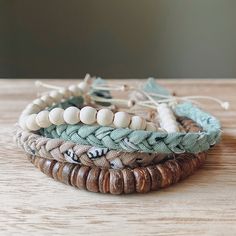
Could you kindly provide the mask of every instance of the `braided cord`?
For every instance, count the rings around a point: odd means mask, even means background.
[[[195,121],[203,128],[203,132],[191,133],[180,133],[154,132],[139,130],[124,129],[122,128],[117,129],[112,127],[93,126],[85,125],[69,125],[65,124],[58,126],[51,126],[48,128],[40,130],[44,136],[51,138],[59,138],[81,144],[104,148],[108,148],[111,150],[116,150],[130,152],[134,152],[136,151],[154,153],[152,152],[169,153],[181,153],[186,152],[193,153],[197,153],[208,150],[213,145],[219,141],[221,132],[220,131],[220,123],[216,118],[198,108],[190,103],[183,103],[176,106],[175,111],[177,115],[187,117]]]
[[[172,155],[161,154],[155,153],[151,154],[138,152],[126,153],[128,152],[119,152],[111,150],[97,148],[86,145],[80,145],[69,141],[65,141],[61,139],[50,139],[24,130],[18,129],[15,134],[14,138],[16,143],[27,153],[49,159],[53,159],[62,162],[66,162],[85,165],[88,166],[98,166],[104,168],[108,168],[121,169],[125,167],[130,167],[132,168],[160,162],[165,158],[173,158]]]

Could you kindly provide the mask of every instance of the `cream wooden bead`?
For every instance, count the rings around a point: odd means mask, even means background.
[[[52,126],[52,124],[49,119],[49,112],[48,110],[44,110],[40,112],[39,112],[36,117],[36,121],[37,125],[41,127],[42,128],[46,128],[50,126],[51,124]]]
[[[175,123],[174,120],[175,122],[175,118],[174,118],[170,116],[167,115],[163,118],[162,119],[160,123],[164,125],[167,125]]]
[[[97,112],[95,108],[89,106],[85,106],[87,107],[82,108],[80,112],[80,119],[82,123],[90,125],[91,124],[95,123],[96,121],[96,114]]]
[[[33,104],[34,104],[40,107],[40,109],[45,109],[43,108],[47,107],[47,105],[42,99],[38,98],[39,99],[35,99],[33,102]]]
[[[146,125],[146,130],[149,131],[157,131],[157,129],[155,125],[156,124],[150,123],[152,122],[147,122]]]
[[[70,87],[69,85],[69,90],[70,90],[73,96],[80,96],[82,93],[81,89],[79,87],[75,85],[71,85]]]
[[[58,91],[62,94],[63,98],[68,99],[66,98],[70,98],[72,94],[70,90],[66,88],[63,88]]]
[[[63,112],[65,111],[61,108],[56,108],[52,109],[49,113],[49,119],[52,124],[56,125],[60,125],[64,123]]]
[[[108,126],[112,124],[114,115],[112,111],[106,108],[102,108],[104,109],[99,110],[97,114],[97,123],[100,125],[104,126]]]
[[[34,131],[39,130],[40,128],[36,122],[36,118],[37,114],[32,114],[28,116],[26,120],[26,126],[29,130]]]
[[[165,125],[167,126],[163,127],[166,131],[170,133],[173,132],[177,132],[178,131],[178,127],[174,125],[170,124],[171,125]]]
[[[28,115],[32,114],[37,113],[40,111],[40,107],[38,105],[31,103],[31,105],[30,103],[22,113],[23,114],[27,114]]]
[[[161,111],[159,112],[159,116],[166,117],[171,117],[173,119],[175,117],[172,111],[170,110],[168,111]]]
[[[57,103],[60,102],[63,97],[63,94],[56,90],[52,91],[49,93],[50,97]]]
[[[71,107],[67,107],[69,108],[65,109],[63,116],[64,120],[67,124],[71,124],[71,125],[79,123],[80,119],[79,114],[80,116],[80,109],[76,108],[78,107],[73,107],[73,106]]]
[[[84,81],[83,81],[79,83],[78,86],[84,93],[88,92],[89,88],[89,84]]]
[[[41,100],[45,102],[48,106],[51,106],[54,102],[52,98],[48,95],[45,95],[41,97]]]
[[[179,130],[178,125],[175,118],[174,114],[168,105],[163,103],[164,104],[160,104],[157,108],[159,115],[160,124],[161,128],[168,132],[178,132]]]
[[[139,116],[134,116],[131,118],[131,122],[129,128],[135,130],[144,130],[146,125],[146,123],[144,119]]]
[[[130,122],[130,115],[128,113],[124,112],[119,112],[115,113],[113,124],[116,126],[114,127],[121,128],[127,128],[129,126]]]
[[[28,117],[28,116],[21,115],[19,119],[19,123],[20,127],[24,130],[28,130],[27,126],[26,125],[26,121]]]

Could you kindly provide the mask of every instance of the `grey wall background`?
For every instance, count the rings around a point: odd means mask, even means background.
[[[0,77],[47,77],[72,78],[83,77],[86,72],[104,77],[133,77],[140,78],[150,76],[169,78],[174,77],[213,77],[236,77],[236,0],[119,0],[39,0],[0,0]]]

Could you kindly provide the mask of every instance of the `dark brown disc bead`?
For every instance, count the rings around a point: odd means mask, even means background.
[[[184,159],[184,167],[187,173],[186,172],[186,177],[190,175],[195,169],[194,164],[192,160],[193,159],[191,154],[190,156],[189,154],[188,160],[187,157],[185,161]]]
[[[162,176],[162,180],[161,185],[162,188],[169,186],[172,182],[172,175],[171,171],[168,167],[163,165],[164,164],[158,164],[160,165],[156,165],[157,169],[158,169]]]
[[[195,157],[194,156],[191,160],[191,164],[192,164],[194,170],[197,169],[198,162],[197,164],[197,158]]]
[[[53,167],[56,163],[56,161],[54,160],[47,160],[44,162],[43,173],[45,173],[47,176],[52,177],[52,171]]]
[[[66,166],[66,163],[62,163],[60,162],[59,161],[60,165],[57,171],[56,179],[61,182],[62,182],[62,171],[65,164]]]
[[[86,182],[88,174],[90,170],[90,167],[86,166],[81,166],[81,167],[78,172],[76,180],[76,186],[80,189],[86,189]]]
[[[47,159],[45,159],[43,167],[41,171],[47,175],[49,175],[49,172],[51,164],[52,161]]]
[[[201,166],[204,162],[206,159],[207,153],[205,152],[200,153],[196,154],[196,158],[197,158],[199,162],[199,166]]]
[[[56,162],[52,169],[52,177],[56,180],[58,180],[57,175],[58,171],[60,167],[61,162],[60,164],[60,162]]]
[[[151,187],[151,178],[147,169],[145,168],[147,167],[141,167],[139,168],[135,168],[133,171],[135,177],[136,187],[136,191],[139,193],[145,193],[150,191]]]
[[[181,170],[180,179],[184,179],[185,177],[185,171],[183,167],[183,160],[179,157],[180,158],[176,158],[176,160],[175,160],[179,166]]]
[[[193,171],[194,170],[193,166],[191,162],[191,157],[188,155],[182,155],[181,157],[177,158],[177,163],[181,166],[182,172],[181,179],[183,179],[190,175]]]
[[[77,186],[76,183],[78,172],[81,166],[79,165],[74,165],[74,167],[72,171],[71,172],[70,181],[71,185],[76,187]]]
[[[66,164],[68,165],[63,168],[62,176],[64,181],[67,181],[65,182],[69,185],[71,185],[71,180],[70,182],[71,176],[72,171],[74,167],[74,166],[71,162],[70,164],[68,163]]]
[[[126,193],[126,194],[135,192],[135,178],[133,173],[130,169],[126,168],[128,169],[123,169],[121,170],[122,172],[124,184],[124,193]]]
[[[57,173],[56,177],[58,181],[62,182],[62,171],[64,167],[65,164],[66,166],[66,163],[60,163],[60,165],[57,171]]]
[[[196,168],[199,168],[201,165],[201,161],[198,157],[199,154],[196,154],[195,156]]]
[[[161,186],[162,177],[160,171],[155,167],[157,166],[151,165],[153,166],[148,166],[146,167],[149,173],[151,180],[151,190],[154,190],[152,191],[159,189]]]
[[[99,192],[104,193],[109,193],[110,189],[109,190],[110,184],[110,175],[109,170],[105,169],[101,169],[98,181],[99,188]]]
[[[38,164],[38,168],[41,169],[39,170],[43,172],[44,164],[47,159],[41,158],[40,157]]]
[[[59,169],[57,174],[57,178],[59,181],[68,185],[70,185],[70,178],[71,172],[73,168],[73,164],[67,163],[62,163]]]
[[[123,181],[123,176],[121,170],[117,170],[111,169],[109,170],[110,174],[110,193],[113,194],[119,194],[123,193],[124,184]]]
[[[189,157],[189,161],[184,163],[187,165],[189,165],[189,169],[188,176],[192,174],[190,173],[193,173],[195,169],[195,164],[194,160],[195,158],[193,154],[192,153]]]
[[[91,168],[88,174],[86,182],[86,186],[87,190],[91,191],[92,192],[98,192],[99,190],[99,186],[98,182],[100,171],[101,169],[98,167],[94,167],[92,168]]]
[[[189,165],[186,165],[186,162],[185,157],[183,156],[180,157],[176,159],[178,160],[176,160],[179,165],[181,169],[181,179],[185,179],[188,175],[190,167],[189,169]],[[186,161],[188,162],[190,161],[188,160]]]
[[[164,163],[164,165],[168,167],[171,170],[173,178],[172,181],[173,183],[177,183],[180,179],[181,175],[181,170],[178,164],[175,160],[170,160]]]

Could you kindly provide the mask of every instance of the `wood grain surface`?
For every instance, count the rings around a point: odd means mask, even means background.
[[[146,194],[139,194],[116,196],[92,193],[78,190],[54,181],[40,172],[29,163],[23,152],[16,147],[12,140],[12,132],[16,121],[21,111],[37,94],[38,89],[34,85],[34,80],[0,80],[0,201],[0,235],[142,235],[236,235],[236,93],[236,80],[160,80],[161,84],[180,95],[207,95],[216,96],[231,103],[230,111],[223,111],[217,104],[207,101],[203,106],[222,121],[223,135],[222,142],[210,151],[206,164],[191,177],[175,185],[157,192]],[[45,80],[49,83],[63,85],[78,82],[67,80]],[[131,83],[137,82],[132,79]]]

